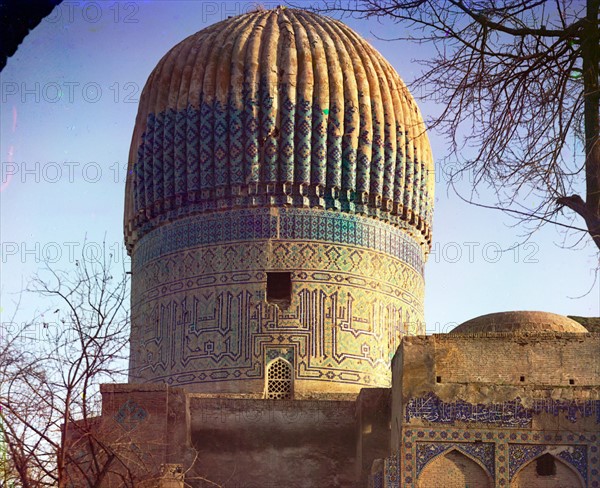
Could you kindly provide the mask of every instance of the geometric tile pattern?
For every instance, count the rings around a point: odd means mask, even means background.
[[[372,474],[372,478],[371,485],[372,483],[372,488],[384,488],[383,477],[383,473],[380,471],[373,475]]]
[[[576,468],[579,473],[586,482],[587,483],[588,466],[587,459],[587,450],[586,446],[569,446],[569,447],[558,453],[558,457],[569,464]]]
[[[119,409],[117,413],[114,417],[117,422],[125,431],[131,431],[148,418],[148,413],[144,408],[131,399],[128,399]]]
[[[294,362],[293,353],[293,349],[289,348],[268,348],[265,356],[267,363],[268,363],[276,359],[281,358],[285,359],[287,362],[293,364]]]
[[[233,220],[222,219],[226,223],[212,232],[222,236],[220,244],[187,246],[196,232],[169,232],[166,228],[179,223],[165,225],[140,240],[133,253],[132,320],[130,372],[132,380],[160,382],[206,391],[218,391],[222,382],[236,381],[244,391],[264,385],[267,352],[276,347],[291,351],[294,382],[306,380],[333,382],[351,393],[361,386],[388,387],[391,379],[390,362],[402,336],[423,333],[423,305],[424,283],[421,273],[397,257],[363,246],[291,238],[251,239],[223,243],[225,231]],[[313,213],[332,213],[318,210],[296,210],[292,213],[280,212],[272,236],[310,236]],[[282,309],[266,300],[266,279],[268,271],[291,272],[292,290],[290,307]],[[359,226],[371,224],[371,219],[351,217],[353,237],[368,234]],[[342,226],[333,218],[332,231],[325,222],[323,234],[333,233],[339,241],[356,242],[341,236]],[[379,231],[377,239],[365,241],[379,247],[391,246],[389,235]],[[256,224],[252,226],[261,238],[264,226]],[[239,212],[239,220],[251,220],[246,212]],[[294,226],[306,229],[296,234]],[[138,262],[138,249],[143,257]],[[402,249],[397,239],[396,249]]]
[[[489,475],[493,478],[495,471],[495,446],[491,443],[462,443],[455,446],[460,450],[469,455],[473,458],[479,460],[483,466],[487,469]]]
[[[522,444],[509,444],[509,473],[511,480],[519,469],[530,461],[548,450],[553,446]],[[565,446],[562,451],[558,452],[557,456],[568,464],[575,468],[587,483],[587,473],[588,469],[587,458],[587,447],[583,445],[577,446]]]
[[[326,172],[334,170],[341,176],[344,166],[340,160],[340,169],[325,158],[315,160],[318,165],[311,180],[294,178],[294,166],[301,163],[294,153],[279,153],[278,158],[285,158],[270,177],[267,166],[255,181],[250,173],[251,168],[243,165],[254,153],[256,143],[250,143],[248,157],[241,159],[237,168],[228,149],[209,151],[210,146],[215,144],[214,139],[224,139],[224,146],[234,134],[226,131],[233,129],[241,131],[242,124],[234,120],[241,119],[243,110],[230,106],[217,108],[204,104],[194,112],[191,106],[181,112],[170,110],[157,114],[149,114],[134,170],[134,210],[137,215],[140,237],[166,220],[173,220],[187,214],[195,214],[240,208],[289,205],[301,207],[321,207],[351,213],[363,213],[397,225],[407,225],[411,219],[392,211],[393,205],[383,209],[383,186],[369,187],[368,182],[382,180],[384,168],[367,157],[358,158],[354,164],[359,166],[348,170],[357,176],[343,192]],[[231,128],[223,127],[216,133],[209,129],[199,131],[200,147],[206,154],[206,161],[201,161],[199,174],[191,174],[192,169],[184,164],[175,164],[172,154],[164,144],[165,134],[180,130],[177,124],[182,124],[181,132],[194,120],[200,121],[200,125],[214,114],[224,110],[233,122]],[[396,184],[407,185],[397,193],[396,209],[409,205],[410,213],[429,226],[431,221],[431,204],[427,191],[427,177],[424,163],[405,158],[402,169],[414,177],[414,182],[406,183],[401,173]],[[296,126],[291,124],[280,128],[280,138],[289,134],[293,139]],[[256,134],[244,136],[255,140],[259,138],[259,124],[251,124]],[[335,104],[329,112],[330,123],[339,124],[333,118],[338,110]],[[167,210],[164,201],[179,199],[178,205],[171,204]],[[340,137],[336,154],[340,157],[343,150]],[[294,111],[295,105],[284,99],[281,110],[289,104]],[[319,113],[323,110],[319,105],[312,107],[312,111]],[[186,147],[175,148],[176,152],[183,154]],[[184,146],[189,142],[182,137],[179,142]],[[392,190],[385,199],[393,201]],[[175,187],[183,189],[179,195],[175,193]],[[404,134],[399,131],[397,137],[404,140]],[[390,152],[389,157],[396,159],[396,154]],[[191,178],[191,185],[185,182],[187,178]],[[283,165],[291,169],[281,171]],[[304,151],[301,145],[295,151]],[[327,137],[324,132],[323,136],[326,145]],[[374,125],[379,125],[379,121],[373,120]],[[275,147],[278,141],[270,141]],[[311,102],[299,101],[305,105]]]
[[[183,216],[238,208],[269,207],[323,208],[370,216],[400,226],[408,226],[425,241],[429,241],[433,204],[433,162],[424,124],[413,97],[390,64],[366,42],[341,22],[296,9],[276,9],[240,15],[198,32],[167,53],[150,76],[142,94],[131,150],[126,205],[126,233],[129,247],[150,230]],[[310,42],[294,35],[293,30],[310,32]],[[279,29],[282,25],[296,26],[289,29]]]
[[[576,422],[578,418],[595,417],[596,422],[600,424],[600,400],[573,401],[569,400],[539,399],[533,399],[531,408],[525,408],[518,397],[513,400],[500,403],[473,404],[459,400],[455,402],[443,402],[432,391],[424,397],[412,398],[406,404],[405,419],[407,423],[413,418],[421,419],[430,422],[450,424],[457,422],[468,422],[493,424],[506,427],[529,427],[534,414],[549,413],[555,416],[564,413],[566,418],[571,422]]]
[[[423,443],[419,442],[417,445],[416,472],[418,476],[427,463],[431,460],[452,447],[452,444],[434,443]]]
[[[524,465],[547,450],[547,446],[543,445],[513,444],[509,444],[509,475],[511,480],[522,465]]]
[[[399,455],[392,453],[392,455],[384,459],[384,487],[395,487],[399,486],[400,478],[400,462]]]

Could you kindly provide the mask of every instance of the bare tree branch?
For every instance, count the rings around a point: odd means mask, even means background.
[[[420,60],[424,72],[411,84],[417,93],[442,105],[442,114],[429,120],[427,125],[440,131],[449,143],[448,161],[458,164],[459,172],[472,173],[474,188],[488,187],[497,196],[497,203],[482,205],[503,210],[524,222],[552,223],[588,234],[600,250],[600,91],[598,82],[600,58],[600,0],[555,0],[551,2],[540,0],[355,0],[331,0],[323,10],[361,17],[388,18],[411,29],[407,40],[432,44],[436,53],[433,58]],[[572,225],[572,214],[581,220],[581,225]],[[472,194],[466,201],[475,201]]]
[[[28,288],[34,297],[44,297],[52,301],[51,308],[31,322],[6,331],[7,339],[0,349],[0,400],[3,442],[7,447],[9,468],[5,468],[3,483],[13,482],[24,487],[66,486],[68,478],[76,473],[81,482],[90,487],[99,486],[105,478],[117,468],[122,478],[127,471],[117,459],[117,453],[99,437],[96,428],[99,402],[99,383],[125,379],[124,359],[126,355],[129,328],[127,275],[120,269],[114,277],[107,256],[99,262],[82,257],[71,274],[48,267],[37,274]],[[83,458],[76,453],[82,449],[86,452]],[[45,318],[47,313],[53,317],[52,322]]]

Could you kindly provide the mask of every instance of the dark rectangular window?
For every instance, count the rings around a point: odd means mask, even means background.
[[[553,456],[549,454],[545,454],[538,458],[536,462],[536,471],[539,476],[552,476],[556,474],[556,466],[555,461]]]
[[[292,287],[291,282],[291,272],[267,272],[267,301],[275,303],[283,303],[287,302],[289,304],[291,300]]]

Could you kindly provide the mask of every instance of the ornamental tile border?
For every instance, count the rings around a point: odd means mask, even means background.
[[[250,210],[233,210],[228,212],[188,217],[162,226],[152,231],[139,240],[134,252],[134,271],[140,269],[151,260],[182,250],[200,246],[229,242],[272,239],[320,241],[344,245],[366,247],[395,257],[408,264],[422,275],[424,271],[424,258],[422,248],[405,231],[388,224],[364,217],[322,210],[278,209],[279,218],[271,213],[270,208],[259,208]]]

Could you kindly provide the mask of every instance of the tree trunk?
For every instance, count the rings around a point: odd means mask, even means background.
[[[592,238],[600,250],[600,112],[599,70],[600,58],[600,31],[598,23],[600,6],[600,0],[588,0],[586,10],[586,20],[581,42],[583,66],[584,98],[585,152],[586,186],[586,215],[582,215]]]

